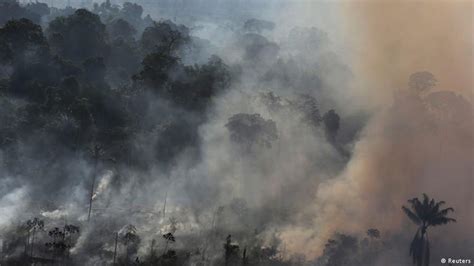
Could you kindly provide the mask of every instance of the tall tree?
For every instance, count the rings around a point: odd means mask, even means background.
[[[92,179],[89,197],[89,202],[88,217],[87,221],[89,222],[91,217],[92,208],[94,193],[96,179],[97,169],[98,162],[99,158],[103,152],[99,144],[95,143],[91,151],[94,162],[93,170],[92,171]]]
[[[239,245],[235,243],[233,243],[231,234],[226,237],[226,241],[223,246],[224,246],[225,253],[224,260],[224,266],[233,265],[233,262],[237,260],[239,251]]]
[[[4,26],[0,28],[0,44],[1,42],[0,59],[0,63],[12,63],[18,65],[21,63],[29,63],[27,64],[37,63],[48,54],[48,45],[46,39],[43,34],[42,29],[40,26],[27,19],[23,18],[18,20],[9,20]]]
[[[188,43],[190,39],[189,34],[189,29],[181,25],[177,25],[170,21],[165,21],[156,23],[152,26],[145,29],[142,35],[140,42],[143,52],[146,54],[157,52],[160,53],[165,53],[169,55],[175,55],[178,51],[184,44]]]
[[[228,130],[230,134],[230,139],[240,146],[244,152],[249,152],[258,147],[262,147],[271,148],[273,142],[278,139],[278,134],[276,124],[272,119],[265,120],[260,114],[250,114],[240,113],[234,115],[228,119],[228,122],[225,126]]]
[[[58,17],[50,22],[47,32],[49,42],[54,52],[69,60],[78,63],[80,63],[89,58],[100,57],[105,57],[106,59],[109,50],[106,41],[107,37],[106,27],[101,21],[98,15],[92,13],[85,9],[78,9],[71,15],[67,17]]]
[[[419,266],[429,266],[430,253],[427,229],[430,227],[446,224],[450,222],[456,222],[455,219],[447,217],[448,213],[454,211],[452,207],[441,209],[441,206],[445,204],[444,200],[437,202],[433,199],[430,200],[426,194],[423,194],[423,199],[414,198],[407,201],[411,204],[410,208],[402,206],[402,209],[406,214],[418,227],[417,231],[412,242],[411,243],[409,252],[413,259],[413,263]]]

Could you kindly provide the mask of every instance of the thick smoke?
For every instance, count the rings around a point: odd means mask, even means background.
[[[363,131],[354,149],[353,156],[341,175],[318,186],[316,201],[309,209],[315,209],[317,214],[314,223],[317,233],[313,245],[321,247],[325,239],[335,231],[357,233],[365,228],[376,227],[389,234],[411,235],[414,228],[408,225],[403,213],[399,211],[401,204],[407,199],[415,197],[424,192],[435,198],[445,200],[455,207],[458,223],[447,228],[433,230],[432,237],[436,241],[433,261],[449,256],[468,257],[472,254],[472,229],[474,224],[472,211],[473,161],[473,109],[469,101],[472,97],[472,3],[468,1],[378,1],[357,2],[341,4],[344,14],[346,32],[359,32],[348,36],[353,49],[351,66],[354,74],[356,89],[361,97],[356,98],[369,107],[376,107],[376,111]],[[431,91],[420,94],[410,87],[408,76],[418,70],[430,70],[436,75],[438,85]],[[287,237],[294,240],[295,231],[308,236],[312,230],[290,228]],[[300,250],[307,246],[307,242],[294,241],[294,250]],[[322,249],[309,248],[308,253],[320,254]],[[396,261],[394,257],[389,257],[391,261]]]
[[[41,4],[8,5],[19,14],[6,19],[25,17],[42,26],[42,32],[24,20],[22,25],[32,34],[24,50],[4,45],[9,57],[1,58],[0,105],[1,142],[0,221],[5,260],[23,255],[25,233],[15,233],[29,218],[40,217],[49,229],[71,223],[81,226],[80,233],[69,235],[71,257],[87,265],[112,262],[116,243],[119,263],[137,260],[152,262],[155,255],[164,260],[222,265],[232,258],[235,246],[240,259],[245,248],[253,265],[394,265],[409,264],[408,246],[415,229],[400,209],[407,200],[425,193],[454,207],[457,223],[430,231],[435,262],[442,257],[472,255],[474,223],[472,189],[473,142],[472,77],[470,2],[406,2],[216,1],[134,1],[143,6],[114,2],[70,1],[72,7],[59,3],[40,16],[29,14],[45,9]],[[439,82],[430,90],[419,92],[409,79],[412,72],[431,71]],[[362,240],[368,228],[380,229],[383,242]],[[40,256],[51,254],[39,244],[31,249]],[[49,239],[47,233],[38,233],[37,240],[41,245]],[[11,43],[23,37],[0,32]],[[333,243],[340,243],[342,253],[330,253]],[[336,257],[350,258],[350,262],[333,262]],[[81,95],[76,103],[67,95]],[[74,8],[87,7],[92,13]]]
[[[429,70],[439,79],[439,89],[455,91],[464,95],[467,99],[472,100],[472,51],[473,47],[472,34],[472,1],[436,1],[359,1],[340,5],[344,13],[342,17],[347,23],[343,23],[346,32],[358,32],[347,37],[353,46],[353,57],[351,65],[360,88],[364,89],[365,95],[371,95],[386,101],[392,98],[393,90],[404,88],[408,76],[416,71]]]

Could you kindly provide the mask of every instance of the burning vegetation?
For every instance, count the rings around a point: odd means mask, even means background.
[[[285,11],[303,12],[294,1],[180,1],[158,0],[151,4],[146,1],[72,2],[54,7],[40,1],[20,3],[15,0],[0,0],[0,265],[184,265],[267,266],[290,265],[347,266],[408,265],[427,266],[443,257],[470,258],[474,245],[472,186],[473,112],[469,96],[462,93],[465,87],[450,91],[437,89],[444,76],[413,68],[398,88],[389,88],[394,93],[388,102],[357,88],[361,83],[355,75],[362,72],[334,42],[341,41],[329,29],[293,23],[294,17],[277,21]],[[323,13],[333,7],[320,2]]]

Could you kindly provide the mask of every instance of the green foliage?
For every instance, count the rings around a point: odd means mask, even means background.
[[[101,21],[98,15],[92,13],[84,9],[77,9],[72,16],[64,17],[59,17],[50,22],[47,32],[48,32],[48,39],[53,50],[66,59],[76,62],[81,62],[89,58],[106,57],[108,50],[108,46],[106,42],[106,27]]]
[[[156,23],[152,26],[145,29],[142,35],[140,42],[143,52],[147,53],[152,53],[156,52],[171,55],[177,55],[178,50],[185,44],[189,42],[190,39],[188,29],[183,26],[179,26],[170,21],[165,21]]]
[[[24,18],[18,20],[11,20],[6,23],[3,28],[0,28],[0,63],[13,63],[17,64],[22,63],[36,63],[48,54],[48,45],[42,31],[41,27]]]
[[[169,73],[172,69],[178,65],[179,59],[176,57],[163,53],[152,53],[147,55],[144,59],[142,63],[142,69],[140,73],[133,78],[136,80],[142,80],[147,85],[153,88],[159,92],[162,92],[170,78]]]
[[[245,149],[243,150],[247,152],[257,147],[271,148],[272,144],[278,137],[275,121],[263,119],[260,114],[236,114],[230,117],[226,126],[230,133],[230,138],[239,145]]]
[[[321,121],[321,117],[317,101],[314,97],[309,95],[303,94],[297,96],[295,100],[291,101],[291,107],[295,110],[302,114],[302,121],[307,124],[314,127],[318,127]]]
[[[204,111],[211,103],[213,98],[223,91],[229,86],[231,78],[228,68],[219,57],[214,56],[209,59],[207,64],[200,66],[191,66],[185,67],[183,72],[179,79],[174,79],[166,93],[174,102],[183,107],[190,110]]]
[[[122,19],[116,19],[107,25],[107,30],[112,40],[121,39],[130,42],[134,40],[134,37],[137,31],[133,26],[129,24],[126,20]]]
[[[44,37],[41,27],[25,19],[9,21],[0,31],[0,57],[3,63],[13,65],[2,85],[2,93],[6,93],[6,97],[18,97],[26,101],[18,117],[19,123],[11,123],[2,134],[2,142],[11,144],[15,141],[21,141],[28,137],[28,133],[40,130],[67,149],[76,150],[87,146],[93,141],[99,142],[104,148],[107,158],[117,162],[126,161],[130,166],[145,167],[149,162],[133,160],[128,152],[139,152],[140,147],[130,140],[131,134],[160,134],[156,146],[156,160],[168,165],[185,148],[197,145],[197,128],[205,119],[204,112],[215,97],[230,85],[230,69],[215,55],[205,65],[183,66],[179,58],[181,48],[190,41],[189,31],[186,27],[167,21],[154,23],[144,31],[139,41],[135,41],[136,28],[143,30],[142,9],[139,5],[127,3],[120,8],[109,3],[104,3],[96,6],[99,16],[84,9],[76,10],[69,15],[64,11],[65,16],[57,17],[49,23]],[[154,97],[171,102],[180,111],[166,111],[159,123],[147,124],[137,124],[137,118],[147,115],[150,91]],[[31,4],[30,8],[44,11],[44,5]],[[188,112],[196,113],[193,118],[180,119],[188,116]],[[100,19],[107,21],[107,27]]]

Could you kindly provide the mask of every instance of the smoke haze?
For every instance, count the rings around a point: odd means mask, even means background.
[[[92,24],[104,39],[96,38],[92,52],[106,59],[93,61],[72,49],[79,40],[66,34],[77,29],[74,22],[95,23],[93,15],[82,15],[60,4],[34,22],[42,26],[52,60],[33,49],[22,51],[18,62],[29,56],[48,66],[48,80],[42,80],[31,70],[16,62],[1,61],[0,108],[1,140],[0,157],[0,239],[16,239],[21,245],[10,245],[2,258],[9,259],[23,253],[23,237],[12,238],[18,225],[38,216],[53,227],[73,222],[82,228],[69,253],[88,265],[112,262],[115,238],[138,235],[132,244],[119,244],[120,259],[128,263],[128,255],[146,260],[155,249],[164,254],[171,242],[163,240],[164,234],[171,233],[176,237],[171,246],[190,265],[224,265],[224,238],[230,234],[242,253],[244,247],[258,255],[271,251],[266,265],[409,265],[408,247],[417,229],[400,209],[406,202],[425,193],[454,207],[457,222],[429,230],[433,262],[445,257],[474,258],[474,208],[473,183],[474,147],[472,55],[473,42],[472,1],[437,1],[197,1],[134,1],[144,7],[141,14],[134,5],[127,10],[117,0],[107,7],[85,1],[70,1],[73,7],[85,6],[100,18],[100,23]],[[37,104],[33,89],[46,92],[75,87],[87,101],[87,117],[73,108],[63,110],[51,103],[56,94]],[[347,264],[333,262],[331,252],[329,238],[338,241],[339,234],[356,237],[358,252],[344,252]],[[410,75],[422,71],[432,72],[437,81],[432,90],[416,91],[410,84]],[[380,243],[364,244],[365,233],[371,227],[381,231]],[[171,40],[166,53],[156,47]],[[58,22],[57,16],[68,16],[70,22]],[[118,18],[126,21],[134,30],[128,30]],[[37,240],[45,242],[48,237],[45,233]],[[67,58],[59,64],[55,56]]]

